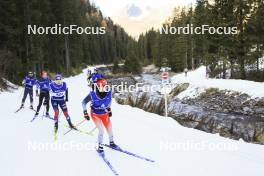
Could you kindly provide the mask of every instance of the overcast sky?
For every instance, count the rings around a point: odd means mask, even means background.
[[[140,33],[144,32],[152,27],[156,28],[160,26],[172,13],[173,9],[178,6],[189,5],[192,3],[195,4],[195,0],[90,0],[93,2],[100,8],[104,15],[113,18],[114,22],[120,24],[131,36],[137,37]]]

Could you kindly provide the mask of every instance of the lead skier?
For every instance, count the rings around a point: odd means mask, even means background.
[[[98,79],[96,83],[93,87],[94,87],[90,92],[84,99],[82,102],[82,104],[84,116],[87,120],[91,120],[88,114],[86,106],[88,102],[91,102],[91,117],[92,119],[99,131],[98,138],[98,147],[97,151],[101,153],[105,152],[104,151],[103,146],[103,141],[104,127],[106,128],[109,138],[110,145],[113,149],[118,147],[114,142],[113,136],[112,125],[110,118],[112,115],[111,109],[112,93],[110,90],[106,90],[107,85],[107,81],[104,79]]]
[[[75,126],[72,124],[70,116],[69,116],[67,107],[66,102],[68,102],[68,89],[66,83],[62,81],[62,76],[59,74],[58,73],[55,77],[55,81],[53,81],[50,85],[51,98],[51,102],[54,112],[54,123],[55,141],[58,129],[58,121],[59,111],[59,107],[61,108],[66,119],[68,123],[70,128],[77,130]]]

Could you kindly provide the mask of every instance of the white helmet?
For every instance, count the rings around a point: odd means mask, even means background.
[[[95,73],[97,73],[97,68],[95,67],[88,67],[87,74],[87,75],[91,75]]]

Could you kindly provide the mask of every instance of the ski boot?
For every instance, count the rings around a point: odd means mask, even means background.
[[[33,107],[32,103],[30,106],[31,111],[32,110],[34,110]]]
[[[58,133],[57,135],[58,129],[58,122],[55,122],[54,129],[54,140],[57,141],[58,137]]]
[[[46,112],[45,116],[48,118],[50,118],[50,116],[48,112]]]
[[[57,133],[58,129],[58,122],[55,122],[54,127],[55,132]]]
[[[39,112],[37,112],[36,111],[35,116],[38,116],[39,114]]]
[[[110,141],[110,147],[113,148],[118,148],[118,145],[115,144],[114,141]]]
[[[24,103],[22,103],[20,107],[20,109],[24,108]]]
[[[101,154],[104,153],[104,149],[102,144],[98,144],[97,152]]]
[[[73,128],[71,129],[77,130],[77,129],[72,123],[70,118],[67,118],[68,123],[70,128]]]

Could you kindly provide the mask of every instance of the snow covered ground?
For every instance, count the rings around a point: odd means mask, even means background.
[[[251,144],[240,141],[235,141],[221,137],[215,134],[210,134],[197,130],[184,127],[178,124],[175,120],[146,112],[142,110],[128,106],[118,104],[114,102],[112,107],[113,113],[112,119],[116,143],[123,148],[135,153],[155,160],[155,163],[150,163],[106,148],[106,156],[121,176],[164,176],[182,175],[191,176],[246,176],[250,175],[257,176],[263,176],[264,172],[263,166],[264,160],[264,147],[260,145]],[[52,120],[39,118],[31,123],[30,121],[34,114],[34,112],[26,108],[16,114],[14,112],[21,102],[21,88],[13,93],[4,92],[0,94],[0,118],[1,122],[0,135],[1,142],[0,149],[0,175],[7,176],[53,176],[57,175],[70,176],[109,176],[113,175],[110,170],[93,149],[96,141],[97,130],[94,136],[85,135],[74,131],[64,136],[63,133],[68,130],[60,124],[59,129],[59,147],[42,147],[45,145],[57,145],[53,143],[53,124]],[[229,80],[206,80],[200,75],[196,77],[192,71],[186,79],[183,75],[174,76],[175,81],[182,82],[189,81],[195,86],[207,87],[212,86],[223,88],[229,87],[231,89],[244,91],[250,93],[249,88],[256,89],[256,95],[264,95],[258,91],[264,91],[262,83],[252,83],[237,80],[237,84]],[[83,120],[82,115],[81,101],[88,92],[86,82],[85,73],[77,76],[66,79],[69,87],[69,101],[68,106],[70,114],[74,123]],[[81,127],[82,129],[88,131],[95,127],[92,121],[84,123]],[[39,150],[34,150],[31,144],[40,146]],[[62,115],[60,119],[62,123],[67,123]],[[205,69],[202,67],[197,71],[201,72]],[[105,141],[107,144],[107,137]]]
[[[202,66],[197,69],[193,71],[189,71],[187,77],[185,77],[184,73],[179,74],[171,78],[173,84],[174,83],[190,83],[190,85],[188,89],[180,94],[178,98],[182,98],[188,96],[195,96],[201,92],[208,88],[215,88],[224,89],[241,92],[241,93],[245,93],[253,97],[264,97],[264,83],[257,82],[244,80],[228,79],[207,79],[206,76],[206,66]]]

